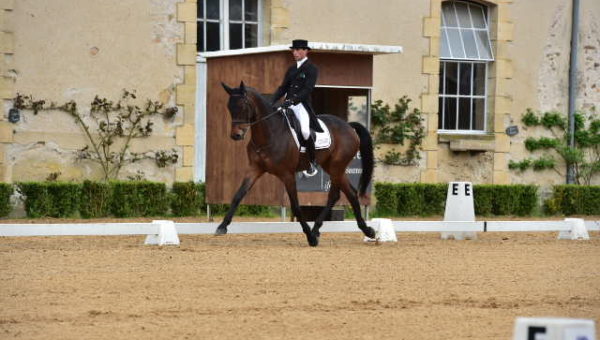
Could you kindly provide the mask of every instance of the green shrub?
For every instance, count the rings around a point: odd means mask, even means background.
[[[111,190],[111,186],[105,182],[95,182],[87,180],[83,182],[81,192],[81,199],[79,209],[81,217],[86,218],[97,218],[110,216]]]
[[[12,209],[11,203],[10,202],[10,198],[14,190],[12,185],[10,184],[4,183],[0,183],[0,217],[5,217],[9,215]]]
[[[163,183],[143,181],[112,181],[110,184],[112,193],[111,206],[111,212],[114,216],[119,217],[159,216],[166,216],[169,206],[169,200],[165,184]]]
[[[76,183],[56,182],[23,182],[18,184],[18,189],[25,198],[25,210],[28,217],[36,218],[37,217],[73,217],[77,215],[81,189],[81,185]]]
[[[484,216],[488,216],[493,215],[493,211],[494,189],[495,185],[474,185],[473,187],[474,207],[476,215]]]
[[[396,184],[386,183],[375,183],[375,194],[377,201],[375,214],[379,216],[422,216],[443,215],[444,213],[447,191],[447,184],[400,183]],[[474,185],[474,203],[476,215],[517,215],[521,216],[530,215],[537,206],[537,187],[528,185]]]
[[[440,215],[444,214],[446,200],[447,190],[447,184],[422,184],[423,198],[424,216]]]
[[[196,216],[205,210],[204,198],[204,184],[200,183],[196,183],[189,181],[191,182],[177,182],[173,184],[171,191],[171,211],[174,216]]]
[[[553,192],[552,197],[544,202],[544,207],[547,214],[563,214],[568,216],[573,215],[600,215],[600,186],[591,186],[571,185],[558,185],[553,187]]]
[[[440,215],[444,213],[447,186],[443,184],[435,184],[375,183],[375,196],[377,200],[375,215],[384,216],[423,216]]]
[[[236,214],[239,216],[254,216],[267,217],[271,217],[275,215],[273,212],[273,208],[269,206],[259,205],[240,205],[237,210]]]
[[[381,182],[377,182],[374,186],[375,190],[376,204],[376,214],[384,216],[388,215],[389,216],[397,214],[398,206],[398,195],[396,194],[396,190],[397,184]]]

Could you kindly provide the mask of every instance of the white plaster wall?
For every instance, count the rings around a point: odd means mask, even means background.
[[[183,68],[176,65],[176,44],[183,41],[183,25],[176,20],[176,0],[147,0],[76,2],[68,0],[39,1],[33,0],[18,0],[12,12],[15,50],[13,58],[15,86],[18,93],[60,103],[72,100],[76,101],[82,114],[89,111],[89,104],[96,95],[117,101],[120,97],[123,89],[136,90],[140,106],[147,99],[158,100],[169,106],[175,106],[175,86],[183,81]],[[62,168],[61,180],[98,176],[98,166],[87,163],[75,163],[73,151],[86,145],[81,130],[67,114],[59,112],[43,112],[36,116],[24,111],[21,121],[15,125],[14,144],[7,148],[6,154],[13,181],[43,179],[50,173]],[[155,127],[152,137],[133,146],[136,151],[163,149],[170,150],[175,144],[175,126],[181,122],[181,111],[175,120],[154,119]],[[174,168],[158,169],[150,164],[140,164],[128,168],[124,174],[143,171],[149,179],[173,181]]]

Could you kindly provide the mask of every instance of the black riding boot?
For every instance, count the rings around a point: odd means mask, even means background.
[[[303,173],[307,176],[312,176],[316,175],[317,171],[316,162],[316,154],[314,138],[314,133],[311,133],[311,134],[308,139],[305,139],[304,142],[305,147],[307,156],[309,161],[309,169]]]

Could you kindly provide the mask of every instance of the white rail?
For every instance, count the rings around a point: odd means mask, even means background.
[[[71,236],[114,235],[155,235],[159,233],[159,225],[155,223],[79,223],[75,224],[0,224],[0,237],[27,236]],[[394,231],[399,232],[530,232],[553,231],[571,231],[571,223],[564,221],[458,221],[393,221]],[[229,234],[281,233],[293,233],[301,231],[299,224],[294,222],[234,222],[228,228]],[[178,234],[213,234],[219,223],[174,223]],[[325,232],[360,232],[355,221],[330,221],[325,222],[321,230]],[[600,221],[585,221],[585,228],[590,231],[600,231]],[[377,222],[368,222],[371,226],[376,227]]]

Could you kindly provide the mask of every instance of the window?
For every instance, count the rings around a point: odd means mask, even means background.
[[[201,52],[255,47],[259,45],[259,32],[261,16],[260,5],[261,0],[198,0],[197,7],[197,50]]]
[[[487,8],[481,5],[462,1],[447,1],[442,4],[441,45],[440,58],[439,117],[438,129],[449,131],[474,132],[485,132],[487,117],[487,83],[488,63],[494,61],[489,36],[489,28],[487,14]]]

